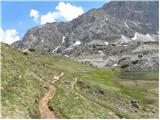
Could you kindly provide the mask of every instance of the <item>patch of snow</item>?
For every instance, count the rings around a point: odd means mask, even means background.
[[[147,32],[146,37],[151,37]]]
[[[152,36],[150,34],[146,34],[146,37],[152,40]]]
[[[131,39],[123,35],[120,36],[122,37],[115,42],[116,46],[122,46],[122,44],[125,44],[131,42]]]
[[[125,36],[121,35],[122,38],[125,38]]]
[[[64,55],[66,57],[70,57],[68,55]]]
[[[52,52],[53,53],[56,51],[61,47],[59,46],[55,48]]]
[[[126,44],[122,46],[128,46]]]
[[[137,26],[138,26],[137,23],[134,22],[134,21],[130,21]]]
[[[65,50],[71,49],[73,46],[77,46],[81,44],[81,42],[80,41],[76,41],[75,43],[66,49]]]
[[[128,20],[131,22],[136,26],[139,27],[139,26],[136,22]],[[125,21],[125,25],[128,29],[129,27],[126,22],[128,21]]]
[[[125,25],[128,29],[129,27],[126,22],[128,21],[125,21]]]
[[[43,40],[41,40],[41,43],[45,41]]]
[[[113,67],[118,66],[117,62],[116,64],[112,65]]]
[[[65,41],[65,37],[63,35],[62,40],[62,45]]]
[[[154,34],[151,35],[147,33],[145,36],[148,37],[145,39],[148,39],[150,41],[156,41],[156,37],[154,37]]]
[[[137,40],[137,33],[135,33],[135,36],[131,39],[133,40]]]
[[[104,42],[106,46],[107,45],[110,44],[108,42]]]
[[[82,44],[81,43],[80,41],[76,41],[73,45],[73,46],[78,45]]]
[[[106,19],[107,23],[109,20],[107,17]]]
[[[99,50],[98,52],[100,53],[100,56],[104,56],[106,55],[102,52],[104,51]]]
[[[148,34],[144,34],[138,33],[136,31],[134,38],[133,36],[132,40],[136,40],[141,42],[145,42],[154,41],[157,39],[155,38],[154,37],[154,36],[150,34],[146,33]]]
[[[31,38],[34,40],[36,40],[36,36],[35,38],[31,33]]]

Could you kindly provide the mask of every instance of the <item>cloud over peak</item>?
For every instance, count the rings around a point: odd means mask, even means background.
[[[41,16],[40,20],[40,24],[51,23],[51,22],[55,22],[54,14],[51,12],[50,12],[46,14]]]
[[[83,14],[83,10],[82,7],[79,7],[73,6],[69,3],[66,3],[66,4],[63,2],[59,2],[58,6],[56,6],[56,9],[60,16],[60,17],[64,17],[67,21],[73,20],[73,19],[78,17],[79,15]]]
[[[38,21],[41,24],[49,23],[57,21],[69,21],[73,20],[73,19],[78,17],[79,15],[83,14],[84,11],[83,11],[82,7],[80,7],[74,6],[69,3],[59,2],[54,11],[50,11],[46,14],[42,15],[39,15],[39,12],[37,10],[33,9],[30,12],[30,17],[33,18],[34,21]]]

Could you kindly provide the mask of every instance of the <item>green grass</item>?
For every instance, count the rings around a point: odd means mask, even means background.
[[[7,45],[1,43],[2,50],[1,54],[2,60],[2,102],[2,118],[41,118],[38,109],[38,102],[41,97],[48,91],[50,84],[53,79],[53,76],[58,75],[61,71],[65,74],[62,79],[55,84],[57,91],[56,95],[49,103],[50,108],[55,109],[62,118],[114,118],[116,117],[110,114],[113,113],[118,116],[129,118],[152,118],[158,114],[158,109],[157,105],[158,101],[154,100],[159,98],[155,94],[159,93],[152,91],[158,89],[158,86],[156,86],[157,80],[157,72],[152,72],[122,73],[118,71],[93,68],[87,65],[79,63],[63,56],[35,51],[30,52],[26,54],[14,49]],[[155,113],[148,116],[146,114],[143,110],[138,110],[130,105],[129,102],[132,99],[140,100],[142,106],[154,108]],[[83,87],[76,83],[73,90],[72,86],[75,77],[83,83]],[[133,79],[141,79],[153,82],[155,82],[154,84],[146,83],[141,80],[141,84]],[[150,97],[154,99],[153,104],[147,105],[144,100],[150,100]],[[99,90],[103,90],[104,94],[97,93]],[[143,88],[143,85],[147,85],[148,89]],[[139,113],[133,112],[135,109]],[[130,83],[131,80],[134,83]],[[127,86],[130,84],[130,87]],[[126,111],[120,110],[122,109]]]
[[[123,79],[127,79],[138,80],[158,80],[159,78],[159,71],[138,71],[136,72],[120,72],[119,77]]]

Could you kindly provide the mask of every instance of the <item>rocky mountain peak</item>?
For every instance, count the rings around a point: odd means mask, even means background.
[[[117,66],[123,66],[122,60],[129,57],[127,65],[127,70],[148,69],[157,69],[158,59],[157,52],[158,47],[157,45],[158,41],[159,11],[158,13],[159,8],[158,1],[112,1],[97,9],[92,9],[73,20],[69,22],[50,23],[32,28],[26,33],[22,41],[17,42],[13,44],[14,47],[22,49],[32,48],[44,51],[55,53],[57,52],[62,54],[73,58],[83,62],[90,62],[93,66],[102,67],[110,67],[114,64],[117,64]],[[139,59],[138,56],[142,56],[146,56],[139,62],[137,62],[137,66],[131,64],[135,59]],[[148,61],[154,62],[152,63]]]

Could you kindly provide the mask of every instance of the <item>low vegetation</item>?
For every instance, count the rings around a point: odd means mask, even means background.
[[[63,56],[49,53],[43,53],[36,51],[30,53],[26,55],[19,51],[14,49],[9,46],[5,44],[1,44],[2,49],[1,53],[2,63],[2,77],[1,81],[2,85],[1,87],[2,99],[2,118],[40,118],[40,114],[38,110],[38,103],[40,99],[48,90],[52,80],[54,76],[59,74],[61,71],[65,74],[60,80],[56,82],[55,86],[57,89],[56,95],[50,100],[49,104],[49,108],[56,110],[59,115],[63,118],[131,118],[158,118],[158,71],[136,72],[125,73],[113,70],[108,69],[108,70],[93,68],[84,64],[79,63]],[[130,101],[139,101],[134,103],[136,103],[138,107]]]

